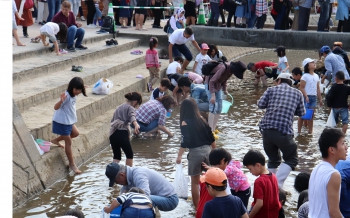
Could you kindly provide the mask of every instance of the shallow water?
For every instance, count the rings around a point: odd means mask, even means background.
[[[112,152],[109,147],[79,168],[84,172],[80,175],[69,176],[54,184],[44,192],[36,196],[25,204],[15,209],[13,217],[26,218],[53,217],[61,215],[69,209],[79,205],[87,218],[94,218],[99,217],[103,206],[110,203],[119,192],[119,187],[108,188],[108,178],[104,175],[106,165],[112,161]],[[264,112],[257,108],[257,101],[266,89],[261,87],[253,87],[254,76],[248,73],[243,81],[234,80],[230,81],[229,92],[234,98],[234,105],[230,109],[229,113],[220,117],[217,128],[221,131],[217,144],[230,151],[234,159],[242,160],[245,153],[252,148],[258,149],[263,152],[261,135],[258,128],[258,124]],[[176,135],[168,140],[164,134],[162,139],[156,139],[132,138],[132,144],[134,153],[134,166],[146,166],[163,174],[169,181],[173,181],[175,170],[175,162],[180,142],[179,116],[177,107],[172,114],[172,117],[167,120],[167,125]],[[284,188],[291,192],[284,207],[288,217],[296,217],[296,204],[298,196],[293,187],[295,176],[300,172],[311,172],[312,168],[320,161],[320,153],[317,147],[317,139],[324,128],[329,111],[327,107],[319,108],[316,113],[314,123],[314,132],[313,136],[307,135],[307,131],[303,130],[301,135],[295,138],[298,145],[299,161],[296,171],[292,172],[285,182]],[[171,212],[161,213],[163,217],[191,217],[195,216],[190,197],[187,201],[181,199],[177,208]],[[317,51],[296,51],[288,50],[287,55],[291,71],[296,66],[300,66],[303,59],[307,57],[317,58]],[[277,62],[276,54],[272,50],[243,57],[239,59],[246,63],[267,60]],[[251,174],[244,168],[252,187],[256,177]],[[186,153],[183,158],[184,171],[187,173]],[[293,122],[295,131],[297,123]],[[189,197],[190,195],[190,183],[189,185]]]

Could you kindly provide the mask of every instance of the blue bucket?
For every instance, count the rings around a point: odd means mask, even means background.
[[[104,209],[102,209],[102,213],[101,217],[106,218],[104,217],[115,218],[120,218],[122,207],[122,205],[119,206],[112,211],[109,215],[108,217],[108,214],[104,212]]]
[[[310,109],[308,108],[308,104],[305,105],[306,111],[305,115],[301,117],[301,119],[306,120],[311,120],[313,116],[314,110],[315,109]]]
[[[223,114],[227,113],[230,108],[233,104],[233,97],[229,94],[227,95],[231,97],[231,102],[230,102],[226,100],[222,100],[222,109],[221,113]]]

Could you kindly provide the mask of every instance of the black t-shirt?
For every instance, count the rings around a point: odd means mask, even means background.
[[[235,196],[231,195],[228,195],[224,197],[216,197],[209,201],[205,204],[202,216],[202,218],[239,218],[246,213],[246,209],[241,200],[241,199]]]
[[[336,108],[344,108],[348,107],[348,103],[347,101],[350,94],[350,86],[343,84],[334,84],[331,88],[327,96],[327,104],[329,107]]]
[[[186,148],[194,148],[199,147],[205,145],[211,145],[215,140],[213,135],[211,129],[207,123],[198,130],[197,130],[196,126],[200,124],[194,122],[194,119],[187,119],[183,121],[185,121],[187,125],[182,126],[180,127],[182,136],[181,147]]]

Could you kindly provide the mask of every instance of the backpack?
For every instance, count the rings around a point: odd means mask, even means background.
[[[227,69],[227,65],[223,62],[221,61],[217,61],[219,62],[210,62],[206,64],[205,63],[202,67],[202,74],[205,76],[212,76],[216,73],[212,71],[214,70],[213,69],[219,65],[221,63],[223,63],[225,66],[225,70]]]
[[[170,20],[169,18],[166,24],[163,29],[164,32],[167,33],[168,33],[168,29],[170,25]]]
[[[109,16],[105,16],[103,20],[103,23],[101,29],[102,30],[108,31],[109,33],[113,33],[113,38],[115,38],[114,20],[113,18]]]

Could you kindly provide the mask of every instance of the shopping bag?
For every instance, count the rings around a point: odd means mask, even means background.
[[[185,176],[182,170],[182,164],[176,164],[176,169],[174,183],[175,190],[179,198],[183,198],[183,199],[187,200],[188,196],[188,181],[189,183],[188,177]]]
[[[332,128],[336,127],[336,121],[334,117],[333,109],[331,109],[331,111],[327,120],[326,127],[330,127]]]
[[[105,78],[101,78],[97,83],[95,83],[92,89],[92,92],[95,94],[101,95],[105,95],[109,94],[110,91],[113,86],[113,82]]]

